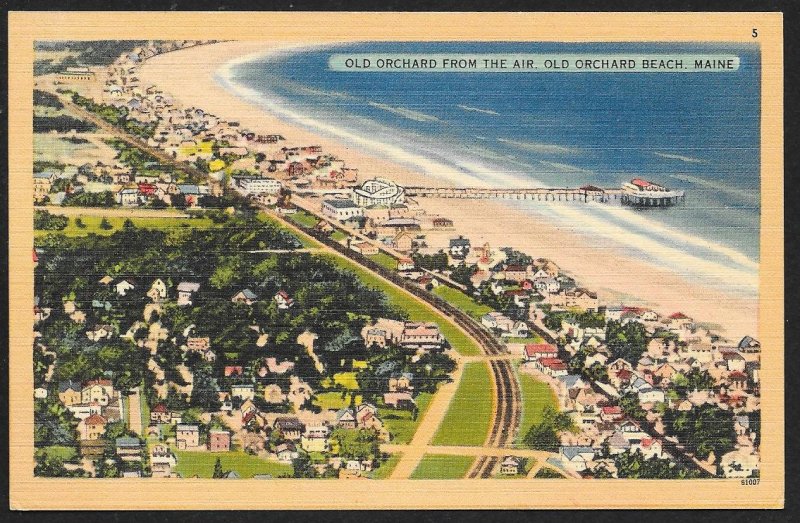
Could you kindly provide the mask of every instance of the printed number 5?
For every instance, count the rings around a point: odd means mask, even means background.
[[[753,38],[757,38],[758,36],[757,28],[753,28],[752,31],[752,36]]]

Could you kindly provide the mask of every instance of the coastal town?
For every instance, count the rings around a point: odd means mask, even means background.
[[[34,372],[36,475],[69,477],[430,479],[493,478],[757,478],[760,464],[760,344],[754,334],[731,340],[709,324],[676,310],[655,310],[636,302],[609,302],[551,259],[475,239],[453,216],[425,211],[418,195],[379,172],[367,172],[313,143],[296,143],[290,135],[261,133],[197,107],[183,107],[168,93],[139,79],[139,68],[153,57],[214,41],[118,42],[114,60],[102,65],[72,64],[43,70],[35,77],[33,194],[35,235]],[[684,194],[638,178],[626,184],[628,201],[656,206],[677,204]],[[603,201],[602,188],[583,186],[586,200]]]

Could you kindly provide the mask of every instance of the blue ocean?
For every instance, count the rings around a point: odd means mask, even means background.
[[[722,280],[748,294],[756,292],[759,254],[760,190],[760,52],[756,45],[500,43],[368,43],[305,48],[236,61],[219,72],[216,78],[227,87],[295,123],[429,174],[431,186],[443,181],[461,186],[512,187],[576,187],[588,184],[614,188],[636,176],[687,192],[684,204],[667,209],[635,209],[609,205],[565,205],[506,202],[531,213],[550,218],[562,226],[607,239],[635,255],[698,278]],[[328,61],[332,53],[621,53],[726,54],[739,56],[740,68],[732,72],[585,73],[544,72],[524,73],[341,72],[329,70]]]

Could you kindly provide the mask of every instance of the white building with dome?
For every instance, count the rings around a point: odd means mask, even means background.
[[[377,205],[389,206],[404,203],[405,199],[405,189],[390,180],[378,178],[365,181],[360,187],[353,188],[353,200],[359,207],[369,207]]]

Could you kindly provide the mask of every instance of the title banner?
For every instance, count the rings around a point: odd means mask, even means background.
[[[578,72],[725,72],[738,71],[740,64],[739,56],[731,55],[659,54],[505,54],[498,53],[486,54],[394,54],[332,54],[329,60],[329,68],[334,71],[351,72]]]

